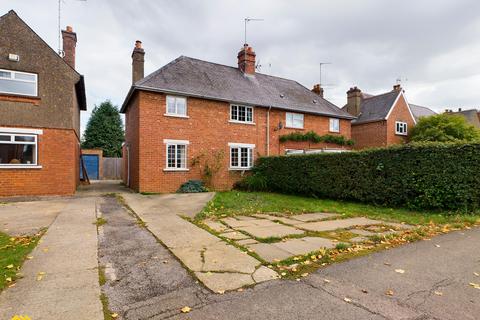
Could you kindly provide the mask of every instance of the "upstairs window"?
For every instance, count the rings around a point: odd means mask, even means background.
[[[252,168],[253,164],[253,153],[255,146],[250,144],[241,144],[229,143],[230,149],[230,170],[247,170]]]
[[[37,89],[38,85],[37,80],[37,74],[22,72],[0,69],[0,93],[31,96],[37,96]]]
[[[339,119],[335,118],[330,118],[329,123],[329,130],[330,132],[334,132],[336,133],[340,132],[340,123]]]
[[[0,167],[19,166],[37,165],[37,135],[18,134],[4,133],[0,132]]]
[[[230,114],[230,121],[233,122],[249,123],[253,123],[253,107],[237,105],[231,105]]]
[[[396,121],[395,124],[395,133],[398,135],[407,135],[408,133],[407,127],[407,123],[406,122]]]
[[[304,116],[303,114],[293,113],[288,113],[287,111],[286,116],[286,127],[289,128],[294,128],[303,129],[304,127]]]
[[[166,115],[171,116],[186,117],[187,115],[187,100],[185,97],[173,96],[167,96],[167,100]]]

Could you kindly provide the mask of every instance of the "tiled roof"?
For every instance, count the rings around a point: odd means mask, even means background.
[[[361,111],[357,119],[352,122],[357,124],[360,123],[377,121],[386,119],[387,116],[393,104],[401,92],[399,91],[391,91],[386,93],[374,96],[372,96],[363,99],[361,105],[360,109]]]
[[[124,112],[130,97],[134,90],[146,90],[170,93],[215,100],[246,104],[255,106],[270,107],[300,112],[331,116],[340,118],[353,119],[354,117],[295,81],[259,73],[252,75],[245,75],[238,68],[209,62],[187,57],[181,56],[148,76],[140,80],[133,85],[120,111]]]
[[[415,119],[417,122],[421,117],[425,117],[437,114],[436,112],[427,107],[417,105],[413,104],[409,104],[410,108]]]
[[[459,115],[464,117],[467,121],[469,123],[474,126],[478,128],[480,128],[480,122],[478,114],[479,111],[475,109],[470,109],[472,110],[466,110],[455,112],[449,112],[446,114],[453,115]]]

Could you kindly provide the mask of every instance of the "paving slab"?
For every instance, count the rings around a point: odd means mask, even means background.
[[[304,223],[303,221],[291,219],[290,218],[275,216],[271,216],[271,218],[270,220],[280,221],[285,224],[292,225],[296,225]]]
[[[274,243],[273,245],[278,248],[291,254],[291,256],[296,255],[303,255],[313,251],[317,251],[322,248],[331,248],[335,247],[336,243],[329,239],[318,237],[305,237],[303,238],[293,239],[289,239],[285,241]]]
[[[320,220],[334,217],[338,217],[342,215],[334,213],[305,213],[307,214],[294,215],[290,216],[290,218],[301,221],[306,222],[308,222]]]
[[[228,228],[228,227],[221,223],[217,221],[209,220],[204,220],[203,223],[213,230],[217,232],[224,232],[227,230],[232,230]]]
[[[195,274],[200,281],[211,290],[214,292],[219,293],[226,291],[234,290],[245,286],[255,284],[255,282],[250,274],[232,273],[223,273],[201,272],[195,272]]]
[[[222,219],[222,222],[233,228],[237,228],[239,227],[252,225],[248,222],[251,220],[238,220],[234,218],[230,217]]]
[[[232,231],[234,232],[229,232],[220,234],[220,236],[233,240],[237,240],[250,239],[250,237],[242,233],[237,231]]]
[[[260,262],[246,253],[231,245],[226,244],[224,241],[214,246],[206,247],[203,253],[204,265],[203,263],[202,271],[206,272],[210,271],[219,272],[235,272],[252,274]]]
[[[100,289],[98,281],[97,241],[97,229],[94,223],[96,218],[96,198],[87,199],[72,199],[60,212],[57,217],[32,253],[33,259],[25,261],[21,271],[24,277],[18,280],[15,287],[4,290],[0,296],[0,319],[10,319],[15,315],[27,315],[32,319],[89,319],[98,320],[103,319],[102,307],[99,299]],[[37,277],[39,272],[45,272],[42,279],[38,282]]]
[[[240,240],[236,241],[236,243],[242,246],[250,245],[251,244],[255,244],[259,242],[254,239],[243,239],[245,240]]]
[[[253,274],[252,276],[255,282],[258,283],[276,279],[280,277],[279,276],[275,271],[270,269],[270,268],[263,266],[262,266],[256,270]]]
[[[238,227],[237,229],[244,231],[253,236],[257,238],[284,237],[290,235],[296,235],[303,234],[304,231],[292,227],[279,224],[272,226],[254,226]]]
[[[322,221],[306,223],[298,225],[296,226],[305,230],[316,231],[326,231],[340,229],[349,228],[355,226],[362,226],[369,225],[382,224],[384,221],[374,220],[362,217],[353,218],[334,220]]]
[[[362,236],[359,236],[349,239],[349,242],[355,243],[362,242],[369,240],[367,237]]]
[[[270,262],[277,262],[288,258],[292,256],[292,254],[291,253],[281,249],[272,244],[268,243],[260,243],[256,244],[248,245],[248,247],[261,257],[264,260]]]
[[[372,236],[377,234],[376,232],[368,231],[369,230],[357,229],[352,229],[348,231],[350,232],[358,235],[365,236]]]

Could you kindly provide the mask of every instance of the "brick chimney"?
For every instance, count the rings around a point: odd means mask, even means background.
[[[320,84],[315,84],[312,90],[311,91],[317,94],[323,98],[324,96],[324,90],[321,86]]]
[[[74,69],[75,69],[75,57],[77,38],[76,34],[71,26],[66,26],[66,30],[62,30],[63,46],[64,58],[63,56],[64,61]]]
[[[243,48],[241,49],[240,50],[237,56],[238,60],[238,68],[243,72],[246,74],[254,75],[255,73],[255,59],[256,55],[252,47],[248,46],[248,44],[244,44]]]
[[[355,86],[348,91],[347,92],[347,112],[354,116],[358,116],[361,112],[360,107],[361,107],[362,97],[361,90]]]
[[[397,91],[398,92],[402,90],[402,88],[400,84],[397,84],[393,86],[393,91]]]
[[[142,43],[140,40],[136,40],[135,46],[132,53],[132,84],[136,83],[140,79],[144,78],[144,58],[145,52],[143,48],[142,47]]]

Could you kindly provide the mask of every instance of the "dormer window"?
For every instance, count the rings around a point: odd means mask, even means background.
[[[8,70],[0,69],[0,93],[9,94],[31,96],[37,96],[38,86],[38,78],[37,74]]]

